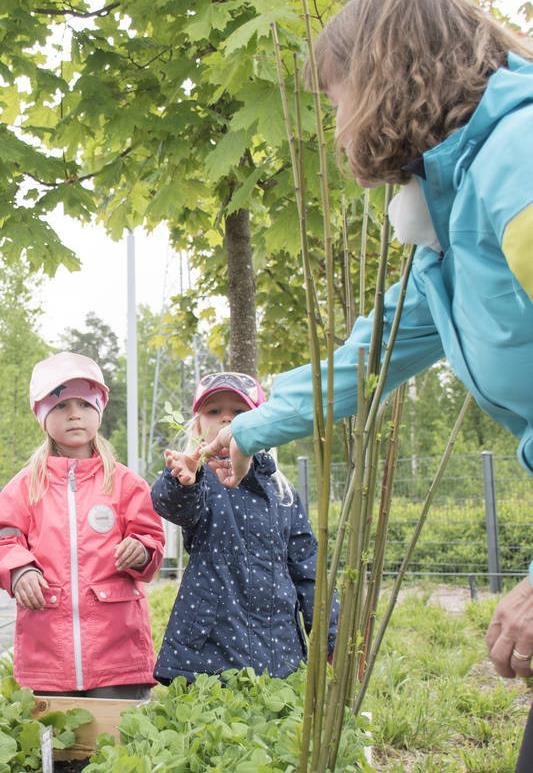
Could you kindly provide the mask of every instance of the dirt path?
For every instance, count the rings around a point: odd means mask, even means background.
[[[429,600],[429,603],[438,605],[448,612],[458,614],[463,612],[467,604],[472,601],[470,590],[469,588],[457,587],[445,585],[439,585],[432,590]],[[492,594],[487,590],[477,590],[477,599],[481,600],[492,597]]]

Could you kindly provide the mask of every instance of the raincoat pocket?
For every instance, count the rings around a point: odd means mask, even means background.
[[[87,631],[90,642],[91,661],[105,667],[111,664],[122,670],[131,668],[133,659],[144,659],[150,651],[150,646],[143,604],[144,594],[130,578],[119,578],[89,585],[91,596],[87,621]]]
[[[105,603],[136,601],[143,597],[142,591],[129,579],[124,579],[120,578],[95,584],[91,584],[91,590],[98,601]]]
[[[45,609],[59,609],[62,601],[63,590],[61,586],[56,586],[50,585],[49,588],[41,588],[44,597],[45,603]]]
[[[58,667],[63,667],[65,660],[65,630],[66,620],[65,611],[62,607],[63,593],[62,586],[51,586],[42,590],[45,601],[44,609],[38,610],[30,610],[17,605],[17,617],[15,641],[16,659],[20,661],[20,665],[25,673],[39,674],[46,671],[52,661]]]
[[[17,603],[18,614],[26,612],[39,616],[43,612],[48,609],[55,610],[60,610],[63,594],[63,590],[61,586],[57,585],[51,585],[47,588],[41,587],[41,591],[44,598],[44,606],[42,610],[28,610]]]
[[[182,639],[184,644],[192,649],[199,650],[203,645],[210,634],[216,622],[219,600],[218,594],[207,589],[203,589],[195,600],[194,604],[191,608],[191,622],[189,626],[184,628],[184,633]]]
[[[298,636],[300,643],[302,651],[303,657],[306,658],[307,656],[307,644],[305,634],[302,625],[301,612],[299,603],[296,603],[294,610],[294,615]]]

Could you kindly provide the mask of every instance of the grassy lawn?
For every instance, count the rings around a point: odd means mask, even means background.
[[[373,711],[374,765],[378,771],[429,773],[457,773],[462,770],[471,773],[513,773],[530,700],[530,694],[523,680],[504,680],[497,675],[486,655],[484,633],[498,599],[492,598],[466,604],[462,613],[450,613],[429,601],[432,589],[407,592],[395,611],[375,671],[365,709]]]

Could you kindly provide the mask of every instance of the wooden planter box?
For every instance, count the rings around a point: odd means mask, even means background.
[[[116,740],[120,740],[118,729],[122,712],[133,706],[140,705],[141,701],[134,700],[66,697],[56,697],[36,696],[33,717],[37,719],[47,713],[54,711],[65,712],[72,709],[83,708],[90,712],[94,717],[93,721],[76,729],[76,744],[68,749],[53,751],[54,760],[62,761],[86,759],[94,753],[96,746],[96,737],[101,733],[108,733],[114,736]],[[368,763],[372,765],[372,747],[366,747],[365,754]],[[371,712],[363,712],[371,721]]]
[[[94,752],[96,747],[96,737],[103,732],[109,733],[119,740],[118,726],[120,722],[122,712],[128,708],[138,705],[140,702],[136,700],[71,697],[58,697],[36,696],[33,717],[38,720],[44,714],[55,711],[65,712],[69,710],[83,708],[90,712],[94,718],[93,721],[76,729],[76,742],[74,746],[68,749],[60,750],[54,750],[54,759],[59,761],[84,759],[91,756]]]

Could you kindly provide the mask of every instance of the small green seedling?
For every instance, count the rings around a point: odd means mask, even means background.
[[[185,422],[182,413],[178,410],[174,410],[170,401],[165,401],[164,408],[166,413],[161,420],[161,422],[169,424],[170,426],[177,434],[185,429]]]
[[[170,401],[165,401],[164,408],[166,413],[160,421],[167,424],[175,431],[175,434],[172,442],[174,442],[178,435],[186,430],[186,424],[182,413],[178,410],[174,410]],[[195,447],[198,447],[205,439],[203,435],[194,438]],[[198,465],[199,467],[204,464],[208,456],[202,453],[199,459]]]

